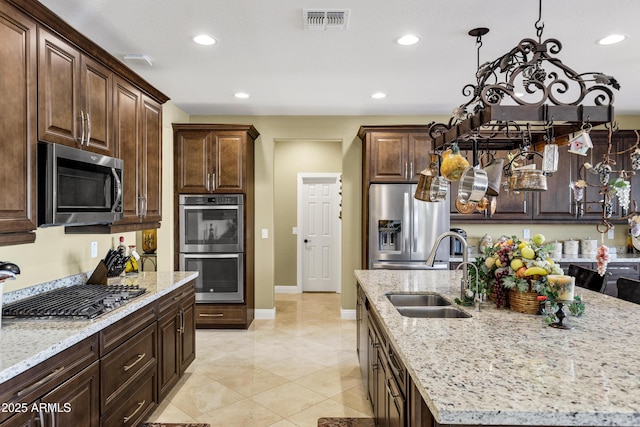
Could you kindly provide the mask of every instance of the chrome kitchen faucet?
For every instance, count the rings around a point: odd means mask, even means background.
[[[463,272],[463,280],[461,284],[461,299],[465,298],[466,285],[468,281],[468,272],[467,265],[470,264],[468,260],[468,252],[467,248],[468,246],[466,240],[459,234],[455,232],[450,231],[446,231],[438,236],[425,263],[432,268],[435,261],[437,250],[442,240],[447,237],[453,237],[457,239],[461,242],[462,248],[463,262],[459,265],[464,265]],[[477,279],[477,273],[476,276]]]

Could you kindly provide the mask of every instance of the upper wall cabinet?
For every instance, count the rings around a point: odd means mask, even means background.
[[[404,129],[400,126],[395,129],[372,127],[362,127],[358,135],[365,143],[366,156],[368,160],[365,165],[368,169],[369,182],[417,182],[419,173],[428,166],[430,152],[433,142],[426,132],[421,132],[412,128]]]
[[[0,173],[0,185],[9,196],[0,200],[0,245],[34,242],[37,224],[36,187],[36,148],[37,140],[66,145],[124,159],[125,216],[122,221],[112,225],[66,227],[66,233],[112,233],[160,227],[161,212],[162,104],[169,99],[117,59],[74,29],[36,0],[0,0],[0,92],[3,98],[0,104],[0,122],[3,134],[0,140],[4,163]]]
[[[2,134],[0,141],[0,148],[3,158],[3,165],[0,169],[0,183],[4,197],[0,198],[0,245],[29,243],[35,241],[36,217],[36,64],[36,22],[5,4],[0,2],[0,91],[2,98],[0,105],[0,127]]]
[[[175,189],[177,193],[186,194],[231,193],[245,193],[247,189],[247,138],[256,139],[258,135],[257,131],[252,126],[236,125],[206,125],[174,124]]]
[[[107,155],[113,155],[113,146],[111,134],[112,124],[112,106],[113,74],[110,70],[89,57],[80,53],[80,51],[44,29],[38,28],[38,132],[39,140],[81,148]]]

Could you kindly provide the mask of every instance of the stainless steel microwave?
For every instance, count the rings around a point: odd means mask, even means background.
[[[122,184],[123,170],[123,161],[118,159],[58,144],[38,142],[38,183],[37,196],[38,226],[110,224],[122,218],[123,210],[123,188]]]

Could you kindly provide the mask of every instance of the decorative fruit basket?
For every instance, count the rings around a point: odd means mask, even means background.
[[[515,236],[508,238],[504,236],[495,244],[485,249],[484,255],[476,259],[475,263],[478,268],[479,282],[489,295],[490,299],[495,302],[497,308],[505,307],[518,312],[530,314],[537,314],[540,310],[540,301],[552,296],[546,275],[564,273],[558,264],[551,259],[549,254],[553,251],[553,245],[544,245],[545,239],[541,234],[536,234],[531,241],[522,241]]]

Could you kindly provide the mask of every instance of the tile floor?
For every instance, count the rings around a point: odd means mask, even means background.
[[[148,421],[161,422],[194,422],[209,423],[213,426],[282,427],[316,427],[319,417],[372,417],[371,407],[367,399],[360,373],[356,351],[356,321],[340,319],[340,295],[328,293],[305,293],[301,294],[276,294],[276,320],[255,320],[248,330],[196,330],[196,358],[178,384],[150,417]]]

